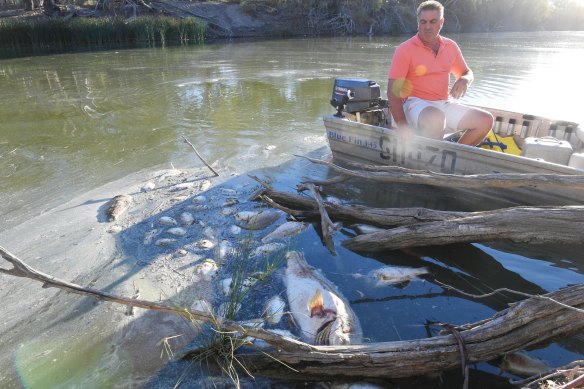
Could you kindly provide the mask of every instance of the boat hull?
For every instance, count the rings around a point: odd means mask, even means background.
[[[407,141],[398,135],[396,130],[357,122],[330,115],[323,118],[330,147],[334,158],[341,161],[345,160],[361,162],[377,165],[387,165],[452,174],[526,173],[573,175],[584,175],[584,171],[570,167],[515,155],[498,152],[456,143],[415,136]],[[479,192],[489,196],[512,198],[519,204],[580,204],[584,202],[584,194],[581,190],[557,188],[518,188],[510,189],[488,188]]]

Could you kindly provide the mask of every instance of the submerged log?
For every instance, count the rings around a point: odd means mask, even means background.
[[[347,169],[329,162],[307,157],[303,157],[314,163],[324,165],[336,172],[345,176],[366,179],[381,183],[402,183],[428,185],[452,188],[478,189],[487,187],[502,188],[525,187],[539,187],[570,188],[584,190],[584,175],[570,175],[527,173],[498,173],[465,175],[449,174],[417,170],[391,166],[379,166],[353,163],[349,164],[356,169]]]
[[[577,244],[584,243],[584,235],[580,233],[584,227],[584,206],[547,206],[537,207],[523,206],[490,211],[474,212],[442,211],[423,208],[373,208],[356,205],[346,206],[324,202],[323,205],[331,219],[356,224],[368,224],[384,228],[399,227],[363,235],[343,241],[342,245],[351,250],[367,252],[373,252],[411,247],[457,243],[481,242],[499,240],[508,240],[520,243],[541,244],[551,242]],[[295,216],[310,218],[319,216],[317,202],[304,196],[286,193],[266,188],[257,197],[273,206],[280,206]]]
[[[257,372],[267,376],[275,376],[282,378],[306,379],[310,377],[372,377],[389,378],[410,377],[443,371],[460,366],[462,361],[473,363],[490,360],[504,354],[558,339],[584,330],[584,284],[573,285],[562,290],[530,298],[477,323],[456,327],[457,334],[405,341],[339,346],[314,346],[265,330],[248,326],[202,312],[183,309],[159,303],[122,297],[67,282],[34,269],[0,246],[0,255],[14,267],[9,269],[0,266],[0,273],[32,279],[43,283],[45,287],[56,287],[66,291],[120,304],[176,314],[195,320],[211,322],[225,330],[236,332],[264,340],[272,346],[272,350],[249,354],[239,354],[235,356],[246,372]],[[468,355],[459,355],[462,348]]]
[[[497,240],[509,240],[514,242],[535,244],[552,243],[562,243],[579,244],[584,243],[584,206],[564,206],[562,207],[518,207],[492,211],[469,213],[467,217],[433,222],[425,222],[414,225],[404,226],[384,231],[359,236],[343,241],[342,246],[355,251],[373,252],[419,246],[441,245],[459,242],[481,242]]]
[[[468,212],[434,210],[420,207],[410,208],[373,208],[357,205],[345,206],[324,201],[323,206],[330,218],[337,221],[343,221],[366,224],[387,228],[424,222],[449,220],[468,216]],[[276,191],[270,188],[265,188],[255,196],[255,199],[262,200],[273,206],[278,206],[294,216],[309,218],[320,218],[319,206],[316,201],[305,196]]]

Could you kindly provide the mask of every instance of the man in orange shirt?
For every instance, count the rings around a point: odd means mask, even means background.
[[[463,105],[449,100],[449,96],[455,99],[463,97],[474,78],[472,70],[468,67],[457,44],[452,40],[439,35],[444,22],[444,7],[439,2],[431,0],[422,2],[417,9],[418,34],[399,45],[394,54],[389,72],[388,97],[390,110],[399,130],[405,136],[409,136],[414,130],[418,135],[441,140],[447,129],[452,132],[460,131],[465,132],[458,142],[474,146],[480,143],[492,127],[493,119],[491,114],[483,110]],[[448,90],[450,73],[454,75],[456,80],[449,92]]]

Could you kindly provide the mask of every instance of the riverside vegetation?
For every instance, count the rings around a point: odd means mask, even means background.
[[[177,3],[169,1],[149,0],[0,0],[0,21],[0,55],[6,56],[32,54],[83,48],[97,49],[123,47],[199,44],[208,38],[250,36],[306,36],[325,35],[410,34],[416,30],[416,7],[419,0],[227,0],[210,2],[197,0]],[[446,10],[445,32],[529,31],[534,30],[581,30],[584,23],[584,6],[579,0],[508,0],[503,8],[497,0],[443,0]],[[239,24],[237,29],[232,24]]]

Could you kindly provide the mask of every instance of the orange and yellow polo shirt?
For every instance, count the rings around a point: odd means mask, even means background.
[[[417,34],[399,45],[394,53],[389,72],[389,79],[394,80],[394,94],[404,99],[411,96],[429,100],[447,100],[449,93],[449,74],[453,73],[458,80],[468,68],[457,43],[450,39],[438,35],[439,45],[438,53],[435,57],[432,49],[425,46]]]

